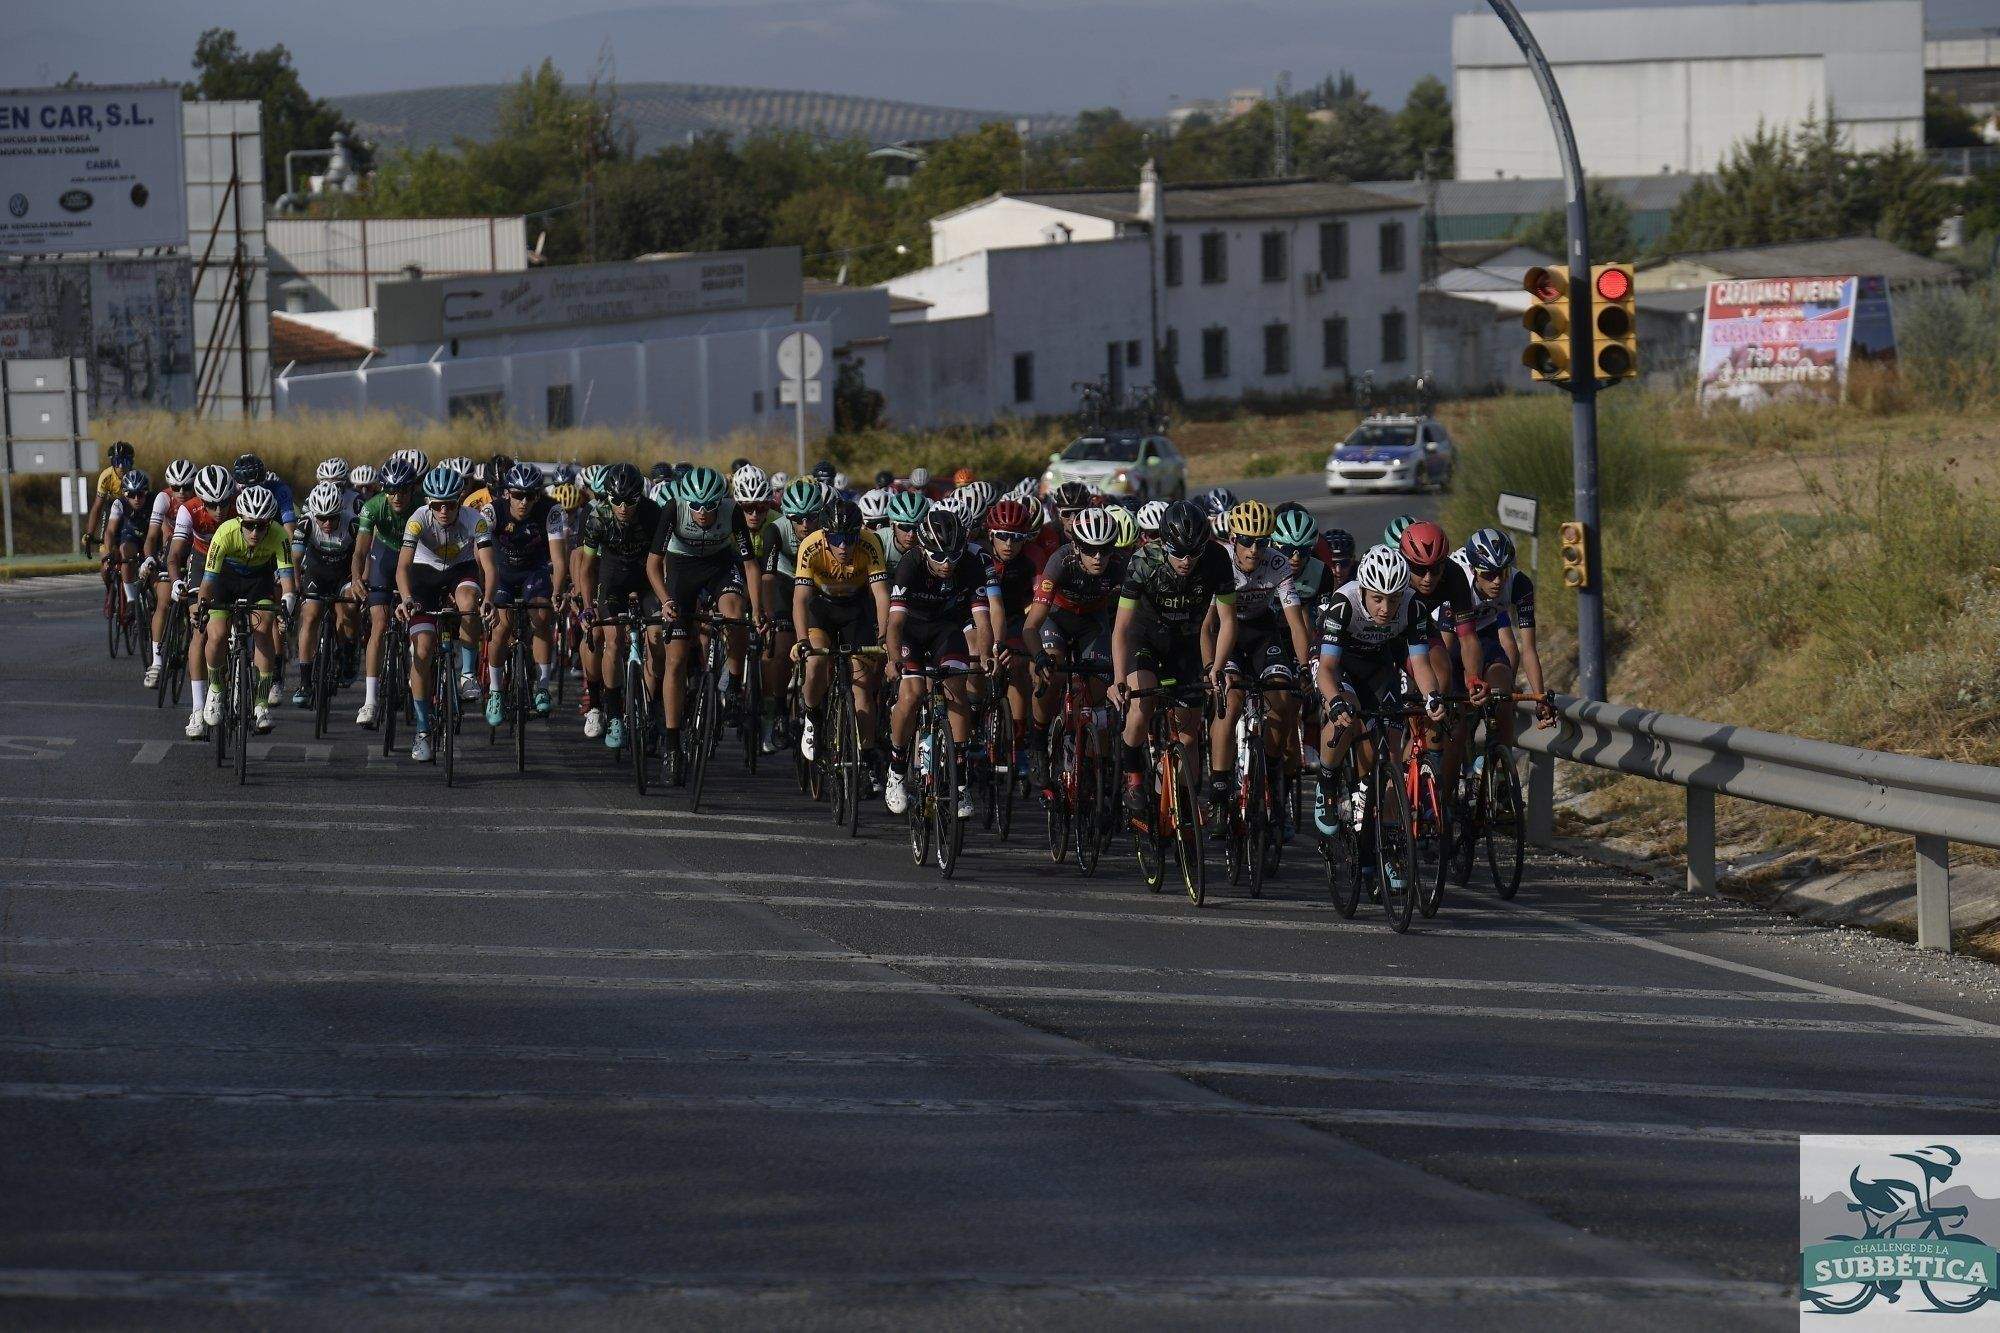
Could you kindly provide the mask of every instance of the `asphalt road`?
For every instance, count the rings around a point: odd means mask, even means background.
[[[1220,891],[1206,910],[1144,891],[1122,846],[1093,880],[1048,864],[1029,826],[1008,846],[976,833],[953,883],[917,868],[885,815],[848,840],[778,772],[752,784],[726,753],[708,813],[660,793],[641,800],[572,717],[536,736],[527,777],[478,739],[461,789],[402,759],[383,762],[345,719],[323,746],[289,713],[240,790],[138,690],[136,665],[105,660],[93,593],[56,583],[0,591],[0,1158],[0,1319],[10,1326],[274,1327],[725,1324],[770,1327],[1326,1326],[1330,1319],[1421,1329],[1791,1327],[1795,1304],[1797,1132],[2000,1133],[2000,1002],[1974,965],[1919,964],[1896,945],[1828,949],[1828,934],[1729,906],[1695,909],[1590,863],[1538,856],[1516,903],[1461,894],[1406,936],[1333,914],[1302,853],[1258,902]]]

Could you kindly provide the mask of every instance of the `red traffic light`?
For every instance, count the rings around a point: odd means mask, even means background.
[[[1596,280],[1596,291],[1599,298],[1610,301],[1622,301],[1630,294],[1632,285],[1630,276],[1620,268],[1608,267],[1598,273]]]

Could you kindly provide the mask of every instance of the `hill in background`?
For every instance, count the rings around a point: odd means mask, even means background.
[[[835,138],[857,138],[873,144],[949,137],[994,121],[1014,123],[1017,113],[925,105],[852,95],[677,83],[620,83],[616,89],[620,117],[631,125],[639,154],[686,141],[690,135],[719,130],[734,136],[760,130],[797,130]],[[416,148],[491,137],[501,97],[512,84],[491,84],[337,96],[327,99],[354,122],[364,138],[382,148]],[[1028,115],[1031,135],[1057,132],[1070,126],[1069,116]]]

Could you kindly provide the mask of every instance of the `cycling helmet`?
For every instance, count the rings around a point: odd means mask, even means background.
[[[1356,577],[1363,590],[1392,596],[1401,592],[1408,586],[1410,574],[1407,562],[1399,551],[1385,544],[1372,547],[1360,562]]]
[[[401,459],[409,464],[415,477],[420,477],[429,470],[430,462],[426,453],[419,449],[412,448],[399,451],[391,456],[392,460]]]
[[[1352,534],[1343,529],[1329,529],[1323,534],[1330,555],[1334,560],[1353,561],[1356,556],[1357,544]]]
[[[1382,544],[1394,547],[1399,546],[1402,535],[1409,527],[1417,521],[1414,516],[1405,514],[1390,520],[1383,532]]]
[[[771,499],[772,489],[770,478],[762,469],[753,464],[746,463],[732,472],[730,487],[732,497],[738,505],[753,505],[766,503]]]
[[[1105,511],[1111,516],[1116,532],[1116,546],[1123,551],[1136,545],[1138,540],[1138,530],[1136,521],[1131,510],[1123,506],[1112,506]]]
[[[646,497],[657,505],[663,506],[673,499],[674,483],[668,478],[651,479],[646,484]]]
[[[1202,502],[1205,512],[1211,513],[1220,512],[1225,513],[1237,503],[1237,498],[1229,488],[1219,485],[1203,495]]]
[[[143,495],[151,491],[151,477],[142,469],[134,467],[125,471],[121,477],[122,492],[127,495]]]
[[[1018,500],[1010,498],[995,503],[987,513],[989,529],[995,533],[1005,532],[1032,536],[1040,527],[1039,515],[1031,513],[1029,507]]]
[[[890,491],[881,487],[876,487],[864,493],[859,500],[859,507],[864,519],[871,524],[879,524],[884,518],[888,510],[890,501]]]
[[[489,459],[482,479],[488,487],[497,488],[505,484],[515,465],[515,460],[512,456],[502,453],[495,453]]]
[[[1302,509],[1289,509],[1276,516],[1271,536],[1278,546],[1296,549],[1310,549],[1316,542],[1319,535],[1317,527],[1310,514]]]
[[[1420,521],[1409,526],[1403,533],[1399,542],[1399,549],[1410,565],[1417,566],[1435,566],[1448,557],[1450,549],[1444,530],[1437,524],[1427,521]]]
[[[583,498],[580,486],[575,482],[564,482],[551,487],[550,496],[557,506],[565,510],[574,510],[580,506]]]
[[[365,464],[355,466],[352,470],[348,479],[351,485],[357,488],[372,486],[377,483],[377,473],[375,468]]]
[[[445,461],[446,463],[460,474],[462,480],[468,480],[474,477],[476,469],[474,461],[468,456],[459,456]]]
[[[1071,511],[1092,507],[1093,497],[1090,488],[1084,483],[1077,481],[1070,481],[1063,483],[1054,489],[1050,497],[1058,511]]]
[[[1088,509],[1078,515],[1072,529],[1072,540],[1081,545],[1105,547],[1115,544],[1118,535],[1115,521],[1107,509]]]
[[[107,462],[109,466],[122,470],[130,467],[134,462],[136,457],[134,447],[128,441],[119,440],[111,446],[107,454]]]
[[[422,489],[425,502],[454,501],[459,500],[463,487],[463,475],[447,464],[441,463],[425,474]]]
[[[380,475],[380,483],[385,490],[400,491],[416,484],[418,477],[415,467],[406,457],[393,457],[385,463]]]
[[[969,467],[961,467],[954,472],[952,480],[955,488],[962,487],[974,483],[977,479],[977,474],[975,470]]]
[[[769,482],[771,491],[775,495],[782,495],[790,483],[791,479],[788,473],[781,470],[770,473]]]
[[[673,465],[665,461],[657,461],[651,467],[646,475],[649,483],[673,479],[676,475],[676,469]]]
[[[909,484],[913,489],[922,490],[930,484],[931,478],[928,469],[920,466],[912,469],[908,477]]]
[[[315,519],[332,518],[340,514],[344,507],[344,498],[339,482],[329,480],[319,482],[309,494],[304,507],[308,516]]]
[[[781,511],[789,518],[808,518],[824,507],[828,497],[825,488],[814,478],[807,476],[792,481],[783,491],[780,501]]]
[[[907,491],[893,495],[888,502],[887,517],[891,523],[908,526],[920,523],[933,507],[931,501],[919,491]]]
[[[207,506],[218,507],[227,501],[235,489],[234,478],[229,470],[218,464],[211,464],[200,469],[195,478],[194,484],[197,497]]]
[[[967,542],[965,528],[958,515],[937,505],[917,526],[915,537],[918,544],[928,556],[946,563],[956,560],[965,550]]]
[[[191,485],[197,471],[191,460],[184,458],[179,458],[171,461],[165,471],[165,484],[170,487],[181,487]]]
[[[721,474],[715,469],[705,466],[693,467],[680,478],[675,494],[679,500],[692,506],[711,506],[719,504],[727,493],[728,489]]]
[[[1161,522],[1160,541],[1170,555],[1184,558],[1198,556],[1211,538],[1210,523],[1192,503],[1180,501],[1170,505]]]
[[[331,481],[338,485],[346,483],[350,477],[350,468],[344,459],[336,457],[323,460],[317,467],[315,477],[317,483]]]
[[[1136,516],[1137,529],[1143,533],[1157,533],[1168,507],[1168,502],[1155,500],[1147,503],[1140,508]]]
[[[851,489],[850,478],[843,472],[836,472],[830,484],[835,492],[845,495],[850,493]]]
[[[1227,528],[1232,536],[1248,538],[1268,538],[1273,532],[1274,518],[1268,505],[1256,500],[1245,500],[1231,507],[1226,514]]]
[[[962,498],[956,491],[933,503],[933,510],[951,513],[963,517]]]
[[[958,509],[970,525],[979,523],[993,504],[995,497],[995,489],[990,483],[975,481],[958,488],[954,493],[954,498],[958,503]]]
[[[833,464],[829,461],[822,459],[812,470],[811,475],[825,485],[831,488],[838,473]]]
[[[517,463],[510,467],[504,475],[504,486],[509,490],[525,491],[532,494],[541,492],[547,483],[540,468],[531,463]]]
[[[825,507],[822,516],[822,529],[831,535],[838,535],[850,538],[858,537],[863,525],[863,515],[861,509],[854,501],[836,498]]]
[[[1464,554],[1474,570],[1485,572],[1502,572],[1513,564],[1516,557],[1515,547],[1509,536],[1500,529],[1490,527],[1477,530],[1468,540],[1464,548]]]
[[[580,472],[577,466],[573,463],[562,462],[556,464],[553,470],[552,484],[560,486],[574,484],[579,480]]]
[[[261,485],[252,485],[245,488],[237,497],[236,509],[238,518],[246,522],[270,522],[277,514],[277,500],[269,489]]]
[[[267,474],[267,467],[258,455],[252,452],[245,452],[237,457],[233,465],[232,472],[237,481],[246,486],[261,482]]]
[[[628,463],[620,463],[610,467],[603,479],[601,493],[611,504],[625,504],[635,502],[642,498],[645,488],[645,482],[635,465]]]
[[[592,464],[584,473],[583,483],[586,490],[595,495],[603,496],[611,470],[610,466],[605,464]]]

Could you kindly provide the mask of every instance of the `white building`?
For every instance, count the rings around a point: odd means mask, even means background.
[[[266,223],[272,305],[291,314],[373,307],[377,284],[415,276],[441,277],[525,271],[531,264],[526,218],[518,215],[375,219],[296,218],[274,217]]]
[[[1325,391],[1365,372],[1384,384],[1417,374],[1418,206],[1339,183],[1303,180],[1162,185],[1149,163],[1137,188],[1006,192],[941,215],[931,221],[933,267],[889,282],[890,291],[912,298],[975,281],[938,272],[982,254],[990,292],[994,275],[1023,273],[1022,264],[1047,264],[1043,294],[1019,303],[1020,347],[996,343],[994,365],[1011,365],[1012,355],[1071,339],[1070,326],[1087,317],[1062,365],[1089,365],[1083,377],[1109,376],[1115,388],[1130,389],[1154,382],[1151,348],[1159,349],[1159,383],[1172,377],[1190,400]],[[1008,250],[1067,248],[1087,252],[1065,273],[1053,258],[998,260]],[[1147,269],[1140,275],[1120,252],[1075,242],[1142,241]],[[1074,400],[1067,383],[1052,383],[1038,368],[1033,401]],[[972,310],[948,300],[932,306],[933,321]],[[1110,347],[1121,340],[1128,348],[1122,365],[1115,364]],[[988,296],[988,307],[1009,298]]]
[[[1881,149],[1898,140],[1923,143],[1924,43],[1922,0],[1856,0],[1850,3],[1790,3],[1532,12],[1527,17],[1552,66],[1572,120],[1586,174],[1627,176],[1712,170],[1734,143],[1765,127],[1791,129],[1812,115],[1831,115],[1856,150]],[[1546,112],[1524,57],[1497,18],[1484,10],[1452,20],[1456,173],[1463,179],[1556,176],[1562,174]]]

